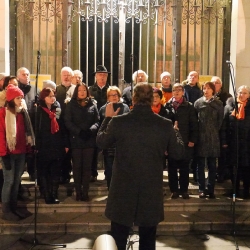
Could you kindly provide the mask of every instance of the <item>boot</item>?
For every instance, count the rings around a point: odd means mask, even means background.
[[[11,212],[18,216],[21,220],[22,219],[26,218],[26,215],[24,213],[17,209],[17,202],[11,202],[10,205]]]
[[[5,203],[4,201],[2,204],[2,211],[3,213],[2,218],[3,220],[12,221],[18,221],[19,219],[19,217],[12,212],[10,208],[10,203],[8,202]]]
[[[41,176],[42,187],[43,185],[44,193],[45,203],[48,204],[53,204],[53,202],[51,190],[49,185],[48,184],[47,178],[43,176],[42,178]]]
[[[53,204],[59,204],[60,202],[60,200],[58,198],[58,194],[59,182],[54,180],[52,182],[52,196]]]

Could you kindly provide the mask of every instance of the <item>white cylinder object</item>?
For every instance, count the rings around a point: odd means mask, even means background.
[[[111,236],[107,234],[105,234],[98,236],[97,239],[96,239],[93,247],[92,250],[117,250],[117,247],[115,241],[112,236]]]

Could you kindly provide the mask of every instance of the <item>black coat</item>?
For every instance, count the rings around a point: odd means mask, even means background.
[[[92,98],[94,98],[97,102],[97,109],[99,110],[107,101],[107,90],[109,86],[108,82],[103,88],[100,88],[97,84],[96,82],[95,84],[89,87],[89,91]]]
[[[238,144],[239,167],[250,167],[250,101],[249,99],[245,107],[245,119],[241,120],[237,120],[235,116],[232,115],[232,111],[233,111],[235,107],[235,103],[233,99],[234,98],[229,98],[225,107],[224,112],[224,119],[226,126],[226,142],[225,144],[229,145],[230,159],[230,164],[234,165],[236,164],[237,154],[237,146]],[[237,125],[238,127],[238,139],[237,141],[236,137]]]
[[[113,172],[105,214],[110,220],[123,225],[132,226],[133,224],[141,226],[155,226],[164,219],[163,196],[162,190],[163,186],[163,161],[165,150],[170,155],[178,159],[182,158],[184,153],[184,148],[182,140],[176,137],[176,133],[170,120],[153,113],[150,106],[135,106],[131,112],[111,118],[105,118],[99,131],[97,137],[97,145],[101,148],[107,148],[115,143],[116,145],[116,151],[113,168]]]
[[[191,103],[184,100],[180,106],[179,106],[176,111],[173,107],[173,100],[172,98],[166,103],[165,107],[167,111],[168,115],[167,118],[171,119],[173,123],[173,125],[176,120],[178,123],[178,127],[184,143],[186,147],[186,159],[191,159],[193,155],[193,147],[191,148],[188,147],[188,142],[192,142],[197,145],[198,139],[198,119],[197,114],[194,107]]]
[[[223,121],[224,114],[224,110],[223,105],[221,101],[214,98],[209,102],[206,102],[204,97],[202,97],[195,102],[194,106],[198,114],[199,128],[199,138],[197,146],[197,150],[198,156],[203,157],[220,157],[220,136],[219,132]]]
[[[48,114],[43,110],[41,106],[40,105],[37,109],[37,114],[33,113],[35,120],[36,118],[36,131],[35,129],[36,137],[36,148],[38,151],[37,157],[43,160],[53,160],[62,159],[63,156],[65,152],[66,142],[64,127],[62,126],[61,119],[57,119],[57,120],[59,127],[59,131],[53,134],[51,132],[51,119],[50,119]],[[51,106],[51,111],[53,110],[60,109],[60,106],[58,102],[56,102]],[[58,115],[57,118],[59,118]]]
[[[92,148],[96,146],[96,135],[99,128],[99,114],[96,105],[93,100],[89,99],[89,103],[85,106],[81,106],[77,101],[77,100],[72,98],[70,102],[66,106],[64,118],[65,125],[69,132],[71,148]],[[91,131],[91,136],[87,140],[83,140],[80,136],[81,130],[88,130],[89,128]]]

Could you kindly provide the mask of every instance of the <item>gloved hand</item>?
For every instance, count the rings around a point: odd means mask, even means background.
[[[81,130],[79,134],[80,138],[83,140],[87,140],[91,137],[92,133],[90,129],[86,129],[88,130]]]
[[[4,155],[6,156],[2,156],[2,160],[4,165],[4,168],[7,170],[11,170],[10,157],[10,155]]]

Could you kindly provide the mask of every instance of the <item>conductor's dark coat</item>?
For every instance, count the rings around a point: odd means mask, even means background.
[[[163,159],[165,150],[170,155],[178,159],[182,158],[184,153],[184,147],[181,138],[177,137],[170,120],[153,113],[150,106],[135,105],[131,112],[111,118],[105,118],[99,131],[97,137],[97,143],[99,148],[106,148],[110,146],[114,143],[116,144],[116,151],[114,163],[112,179],[105,214],[112,221],[123,225],[130,226],[134,224],[140,226],[155,226],[164,219],[163,198]]]

